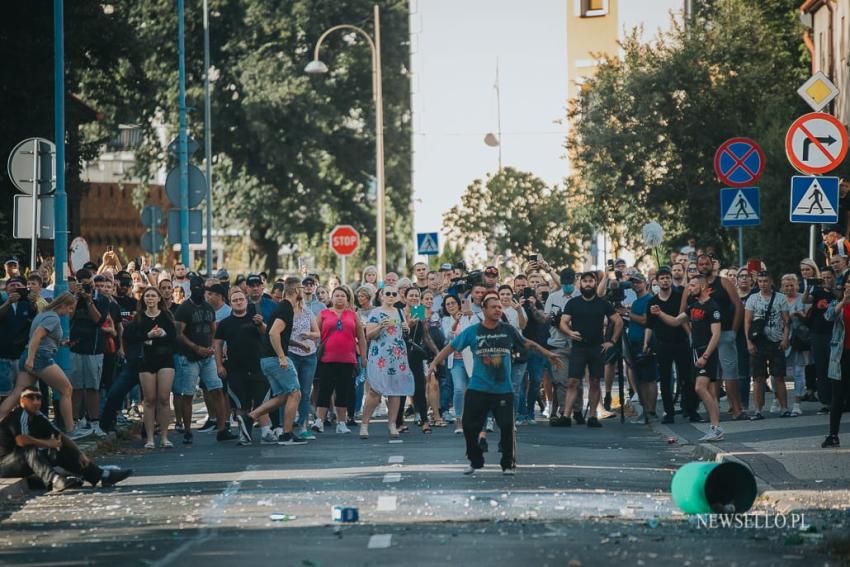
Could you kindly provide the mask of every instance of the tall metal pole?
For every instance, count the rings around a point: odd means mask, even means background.
[[[64,270],[67,263],[68,240],[67,196],[65,188],[65,118],[64,95],[64,0],[53,0],[54,18],[54,132],[56,168],[56,188],[54,196],[54,224],[55,228],[54,251],[54,293],[57,297],[68,290],[68,285]],[[68,347],[63,347],[58,350],[57,361],[66,373],[70,370],[70,357]],[[61,319],[63,336],[69,336],[69,318],[65,315]]]
[[[503,144],[501,126],[501,113],[500,90],[499,61],[497,57],[496,72],[496,79],[494,87],[495,87],[497,104],[497,126],[498,148],[498,171],[501,172],[502,168],[502,146]]]
[[[815,259],[816,237],[816,225],[812,224],[810,227],[809,244],[809,258]]]
[[[40,160],[39,156],[40,142],[39,138],[33,139],[33,155],[32,212],[32,234],[30,256],[30,270],[36,269],[37,251],[37,244],[39,232],[39,213],[38,209],[39,203],[39,164]]]
[[[190,270],[194,269],[190,264],[189,237],[188,175],[187,129],[185,81],[184,0],[177,0],[178,22],[179,91],[178,98],[179,121],[178,142],[179,178],[180,206],[179,210],[181,237],[181,261]]]
[[[739,268],[744,266],[744,257],[743,234],[743,228],[739,226],[738,229],[738,255],[739,259],[738,264]]]
[[[384,135],[382,89],[381,54],[380,25],[380,16],[379,5],[374,5],[375,47],[373,57],[375,102],[376,106],[376,166],[377,200],[376,214],[377,218],[377,266],[379,280],[383,280],[386,270],[386,239],[385,216],[385,188],[384,165]]]
[[[204,0],[203,5],[204,49],[204,114],[205,136],[205,170],[207,185],[206,203],[207,207],[206,222],[206,263],[208,276],[212,276],[213,270],[212,241],[212,186],[211,163],[211,108],[209,79],[210,61],[209,32],[209,17],[208,0]]]

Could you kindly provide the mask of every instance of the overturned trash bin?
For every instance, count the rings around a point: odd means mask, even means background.
[[[672,496],[675,503],[682,511],[689,514],[726,513],[743,513],[749,510],[758,494],[755,478],[748,466],[734,462],[691,462],[679,468],[674,475],[671,485]]]

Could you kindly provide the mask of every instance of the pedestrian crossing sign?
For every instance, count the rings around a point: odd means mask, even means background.
[[[721,188],[720,202],[721,226],[730,227],[750,226],[760,224],[760,204],[758,187],[743,187],[739,188]]]
[[[807,176],[793,176],[791,184],[790,207],[790,221],[794,223],[822,223],[829,224],[838,223],[839,177]]]
[[[439,255],[438,233],[417,233],[417,244],[418,254],[423,255]]]

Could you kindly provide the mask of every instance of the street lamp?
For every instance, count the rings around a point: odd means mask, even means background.
[[[305,72],[309,74],[324,74],[328,72],[328,66],[319,59],[320,47],[327,36],[334,31],[342,29],[351,30],[360,34],[367,40],[372,52],[373,99],[376,107],[375,118],[376,140],[376,167],[377,205],[376,209],[377,225],[377,240],[376,244],[378,277],[383,280],[385,274],[386,262],[385,196],[384,165],[384,139],[380,42],[380,25],[379,6],[374,5],[374,42],[370,35],[360,27],[344,24],[331,27],[320,36],[316,44],[314,52],[314,59],[305,66]]]

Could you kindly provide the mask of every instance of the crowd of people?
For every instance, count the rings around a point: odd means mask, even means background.
[[[82,482],[75,476],[56,477],[54,464],[75,460],[81,466],[65,468],[87,480],[113,485],[130,471],[102,471],[80,456],[73,440],[112,433],[135,410],[142,418],[145,449],[173,448],[172,432],[189,446],[197,432],[215,432],[219,442],[301,445],[333,432],[369,438],[372,418],[386,415],[388,438],[398,439],[414,425],[427,435],[436,427],[451,427],[465,439],[469,475],[484,465],[488,433],[500,429],[501,470],[513,475],[516,462],[516,428],[547,422],[552,427],[601,427],[617,404],[641,408],[633,422],[710,421],[705,443],[724,440],[719,399],[727,398],[729,421],[801,416],[803,401],[819,402],[830,423],[823,447],[837,447],[840,418],[850,400],[850,288],[849,247],[832,226],[824,229],[825,266],[804,258],[797,273],[773,275],[760,260],[725,268],[713,254],[690,243],[661,266],[635,267],[618,258],[600,270],[555,269],[537,255],[528,258],[521,273],[504,274],[496,265],[468,272],[462,261],[430,270],[426,263],[414,264],[410,279],[390,271],[380,282],[377,268],[369,266],[352,283],[310,272],[271,280],[265,273],[231,276],[225,269],[204,277],[177,262],[171,271],[143,260],[123,266],[112,249],[72,274],[68,293],[52,294],[52,268],[47,262],[23,276],[16,258],[6,260],[0,315],[0,476],[35,474],[59,490]],[[208,417],[202,427],[193,427],[193,403],[202,396]],[[64,369],[57,362],[57,351],[69,346],[71,363]],[[629,394],[614,398],[617,378],[626,382]],[[765,409],[765,391],[775,393],[772,407]],[[70,335],[63,336],[62,317],[70,318]]]

